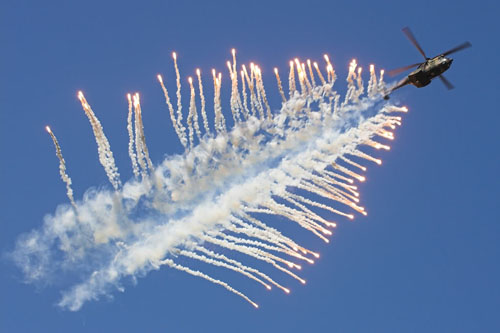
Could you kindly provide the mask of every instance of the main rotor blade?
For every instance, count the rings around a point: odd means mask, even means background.
[[[407,27],[406,27],[402,29],[403,32],[407,37],[413,44],[415,46],[425,59],[427,59],[427,57],[425,53],[419,44],[409,28]]]
[[[443,75],[439,75],[439,77],[448,90],[450,90],[454,88],[454,87]]]
[[[464,49],[472,46],[470,42],[467,41],[452,49],[442,54],[443,56],[447,56],[448,55]]]
[[[395,69],[392,70],[388,72],[388,75],[391,76],[391,77],[396,75],[407,70],[417,66],[421,64],[422,63],[418,63],[414,64],[399,68]]]

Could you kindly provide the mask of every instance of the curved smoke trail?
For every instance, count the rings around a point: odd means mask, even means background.
[[[312,263],[320,255],[308,249],[258,219],[263,214],[284,217],[327,242],[335,223],[325,219],[319,212],[335,213],[353,219],[353,211],[366,215],[364,208],[358,205],[359,197],[354,181],[364,181],[362,161],[382,162],[358,148],[363,145],[379,149],[390,149],[373,138],[393,139],[392,131],[402,120],[390,113],[408,111],[403,107],[397,107],[381,101],[384,88],[383,70],[378,80],[372,65],[366,96],[361,71],[354,60],[350,65],[347,80],[347,93],[343,98],[331,88],[337,77],[329,60],[325,55],[327,74],[325,79],[317,63],[302,63],[297,59],[290,62],[289,93],[287,98],[277,68],[275,73],[282,102],[280,111],[272,112],[267,99],[260,68],[250,63],[250,70],[244,65],[238,74],[234,49],[233,60],[227,63],[231,80],[231,112],[235,126],[228,130],[221,105],[221,74],[213,71],[214,95],[215,133],[210,132],[200,71],[197,72],[202,127],[199,122],[194,81],[189,77],[191,97],[186,121],[183,125],[180,76],[175,53],[174,58],[177,87],[177,109],[172,103],[162,78],[158,75],[174,129],[186,150],[184,154],[169,157],[155,167],[150,160],[145,138],[139,94],[128,95],[129,111],[127,120],[129,137],[129,152],[135,177],[122,185],[110,146],[99,121],[81,91],[79,98],[92,127],[98,147],[99,157],[114,190],[90,190],[78,201],[74,201],[60,146],[51,132],[61,164],[61,175],[66,184],[71,205],[60,205],[54,214],[46,217],[42,228],[21,236],[12,255],[28,281],[50,279],[53,273],[77,273],[83,280],[64,292],[58,305],[76,311],[87,301],[108,293],[115,287],[122,289],[120,282],[126,276],[134,277],[165,265],[218,284],[256,306],[250,298],[225,282],[174,261],[181,256],[238,272],[269,289],[275,286],[288,294],[290,290],[265,273],[230,257],[233,252],[243,253],[305,283],[296,271],[302,262]]]

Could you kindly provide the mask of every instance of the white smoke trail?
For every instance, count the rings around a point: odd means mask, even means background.
[[[206,103],[203,90],[203,86],[201,77],[201,73],[199,69],[197,69],[196,72],[198,80],[199,86],[199,94],[201,102],[201,113],[202,115],[205,132],[208,136],[210,133],[210,128],[209,130],[208,120],[206,112]]]
[[[219,254],[218,254],[203,247],[197,247],[196,249],[199,251],[204,253],[212,257],[225,261],[238,267],[244,270],[255,274],[270,282],[272,284],[281,289],[287,293],[291,292],[289,290],[278,283],[265,274],[253,268],[246,266],[239,262],[233,259],[231,259],[223,255]]]
[[[313,62],[320,83],[316,82],[310,60],[305,65],[297,59],[290,62],[289,87],[290,98],[286,99],[277,71],[278,92],[283,100],[281,109],[273,113],[267,99],[260,68],[252,63],[250,74],[243,64],[241,73],[242,91],[238,87],[235,51],[229,65],[231,84],[231,106],[235,119],[234,128],[226,128],[221,99],[222,76],[213,71],[214,95],[215,133],[209,131],[200,73],[197,69],[203,122],[206,134],[202,136],[198,124],[194,86],[190,80],[190,106],[187,118],[188,138],[182,119],[180,76],[175,53],[174,58],[177,89],[177,112],[172,105],[162,78],[158,75],[175,132],[187,151],[181,155],[168,157],[155,167],[149,159],[141,117],[142,113],[138,95],[134,98],[135,149],[133,153],[132,108],[130,103],[127,124],[129,135],[129,149],[135,178],[121,185],[108,142],[97,119],[82,94],[80,99],[92,126],[98,145],[99,159],[116,191],[101,189],[88,191],[80,201],[71,200],[76,209],[68,205],[60,205],[54,214],[46,216],[43,227],[20,237],[12,256],[29,281],[50,279],[53,274],[77,274],[82,280],[64,293],[58,305],[76,311],[86,302],[111,293],[114,288],[123,289],[121,282],[127,277],[137,277],[165,265],[202,278],[219,285],[257,306],[250,298],[227,283],[199,271],[175,263],[171,258],[179,255],[235,271],[267,287],[273,285],[288,293],[288,289],[265,273],[230,257],[233,251],[252,257],[304,283],[304,279],[291,271],[302,267],[295,260],[313,263],[320,255],[299,245],[297,241],[258,219],[261,214],[281,216],[309,231],[326,242],[336,224],[329,219],[334,214],[352,219],[355,211],[366,216],[366,211],[359,203],[359,193],[354,181],[363,181],[364,161],[382,163],[361,147],[389,149],[380,140],[393,140],[392,130],[402,119],[389,114],[393,112],[407,112],[406,108],[393,106],[381,100],[384,85],[382,72],[378,79],[371,67],[367,97],[363,97],[364,87],[360,72],[356,72],[356,63],[352,61],[348,77],[348,93],[341,104],[339,94],[332,90],[336,75],[326,54],[327,79],[323,75],[317,63]],[[140,168],[134,163],[135,157],[143,172],[141,179],[136,179]],[[301,90],[296,89],[295,68]],[[194,144],[194,133],[198,136],[199,144]],[[207,248],[209,242],[217,251]]]
[[[312,87],[313,87],[308,77],[307,71],[304,63],[301,63],[301,68],[303,75],[302,75],[303,77],[308,90],[306,91],[310,92],[312,91]]]
[[[295,62],[291,61],[289,63],[290,67],[289,74],[289,95],[290,99],[293,97],[296,90],[295,80],[294,63]]]
[[[182,140],[180,141],[186,141],[186,131],[183,125],[182,124],[182,118],[183,120],[182,113],[181,92],[181,86],[180,75],[178,66],[177,61],[177,56],[176,52],[173,52],[172,54],[174,61],[174,65],[176,76],[176,81],[177,89],[176,93],[177,101],[177,117],[176,121],[179,131],[182,135]]]
[[[144,131],[142,119],[142,110],[140,105],[140,101],[139,94],[137,93],[133,96],[134,102],[134,106],[135,132],[136,136],[135,141],[136,145],[137,159],[141,168],[141,173],[143,178],[146,178],[148,173],[147,170],[153,170],[153,165],[150,159],[149,155],[149,151],[146,144]]]
[[[194,88],[192,84],[192,79],[193,78],[189,77],[190,90],[191,94],[190,99],[189,111],[187,119],[188,130],[189,140],[189,149],[192,149],[194,144],[194,126],[193,121],[196,113],[195,94]]]
[[[258,305],[247,297],[247,296],[231,287],[226,283],[222,281],[213,278],[201,272],[193,270],[184,266],[179,265],[174,263],[171,259],[165,259],[159,263],[165,265],[167,265],[171,267],[179,270],[184,271],[194,276],[197,276],[219,285],[223,286],[225,288],[229,291],[241,297],[247,301],[255,307],[258,308]]]
[[[199,260],[215,266],[223,267],[237,272],[263,285],[268,289],[272,288],[260,279],[256,277],[252,274],[242,269],[236,265],[231,265],[226,263],[222,261],[212,259],[202,255],[190,251],[182,250],[177,253],[190,258]]]
[[[116,191],[118,190],[121,185],[121,182],[119,178],[119,175],[109,143],[104,133],[102,126],[100,122],[95,115],[89,104],[85,98],[81,90],[78,94],[78,97],[85,112],[91,124],[98,147],[99,160],[104,168],[110,182]]]
[[[135,177],[138,178],[139,176],[139,172],[136,155],[134,151],[134,137],[132,117],[133,117],[133,107],[131,94],[127,94],[128,102],[128,108],[127,125],[127,129],[129,137],[128,153],[131,160],[133,172]]]
[[[46,126],[46,130],[50,136],[53,141],[54,145],[56,149],[56,154],[60,162],[59,167],[61,179],[65,182],[67,191],[67,196],[71,204],[76,210],[77,208],[73,195],[73,191],[71,186],[72,182],[70,177],[66,174],[66,166],[65,161],[63,157],[61,148],[59,143],[55,135],[52,131],[49,126]]]
[[[262,73],[259,67],[257,65],[256,68],[256,76],[258,89],[259,91],[265,106],[266,106],[267,114],[267,116],[270,120],[271,116],[272,118],[271,109],[268,102],[262,78]]]
[[[313,71],[312,68],[310,59],[307,59],[307,64],[309,71],[310,76],[311,78],[312,86],[315,87],[316,85],[316,84]]]
[[[242,69],[240,72],[241,76],[242,86],[243,107],[244,114],[247,121],[250,116],[250,111],[248,108],[247,99],[247,95],[245,81],[245,73]]]
[[[287,102],[286,101],[286,98],[283,90],[281,80],[279,75],[278,68],[274,68],[274,70],[276,77],[279,91],[280,95],[282,98],[283,103]]]
[[[175,131],[182,145],[186,148],[187,148],[187,139],[184,132],[183,128],[179,125],[177,120],[175,116],[174,109],[171,102],[168,91],[165,86],[163,81],[163,77],[159,74],[158,73],[157,78],[162,88],[167,106],[168,106],[170,117]]]
[[[254,89],[253,74],[252,77],[249,76],[245,65],[242,65],[242,72],[243,72],[242,76],[246,79],[250,93],[250,106],[251,114],[252,116],[256,116],[256,103],[255,99],[256,99],[254,92]],[[244,93],[246,96],[246,93],[244,89]],[[243,78],[242,81],[246,81]]]
[[[320,70],[317,62],[314,62],[313,65],[314,66],[319,77],[322,85],[325,85],[326,83],[326,82],[323,75],[322,74]]]

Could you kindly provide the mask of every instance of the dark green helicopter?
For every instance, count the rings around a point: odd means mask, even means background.
[[[449,89],[454,89],[453,85],[442,75],[451,65],[453,59],[446,56],[461,50],[462,50],[471,46],[471,42],[466,42],[461,44],[456,47],[451,49],[432,58],[428,58],[425,53],[408,27],[406,27],[401,30],[413,44],[425,59],[425,62],[413,64],[408,66],[389,71],[388,73],[390,76],[394,76],[402,72],[417,66],[419,67],[411,73],[392,88],[385,94],[384,99],[389,99],[389,94],[398,89],[406,85],[411,84],[419,88],[426,86],[436,77],[439,77],[445,86]]]

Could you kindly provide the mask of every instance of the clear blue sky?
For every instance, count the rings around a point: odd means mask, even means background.
[[[276,108],[280,98],[272,88],[272,67],[285,68],[290,57],[317,58],[329,52],[342,80],[353,57],[366,68],[369,62],[388,69],[420,61],[420,56],[402,34],[401,27],[410,26],[428,54],[434,55],[469,39],[473,47],[455,55],[455,61],[446,76],[457,88],[449,93],[438,81],[423,90],[407,86],[393,96],[410,108],[390,152],[381,154],[383,166],[370,168],[360,192],[369,215],[352,223],[341,219],[330,244],[311,243],[323,256],[303,273],[309,282],[305,287],[292,283],[292,295],[264,291],[249,284],[243,288],[262,306],[257,310],[216,285],[166,268],[139,279],[137,286],[127,282],[125,293],[113,293],[114,299],[88,303],[78,313],[64,311],[54,306],[66,281],[55,281],[56,286],[24,285],[20,271],[3,258],[0,264],[0,332],[320,332],[500,332],[500,279],[499,156],[498,61],[499,5],[492,1],[380,1],[260,1],[107,1],[43,1],[5,0],[0,6],[0,148],[2,159],[0,166],[0,252],[10,252],[18,235],[41,225],[43,216],[68,199],[59,177],[52,144],[43,127],[50,123],[61,142],[77,198],[90,186],[109,186],[99,163],[91,130],[75,95],[82,88],[103,124],[124,180],[132,175],[126,149],[126,92],[138,91],[142,94],[145,128],[152,159],[157,163],[166,155],[182,151],[171,125],[155,75],[159,73],[171,73],[171,51],[178,51],[183,73],[192,73],[195,67],[224,69],[232,47],[237,47],[240,61],[257,61],[262,67]]]

